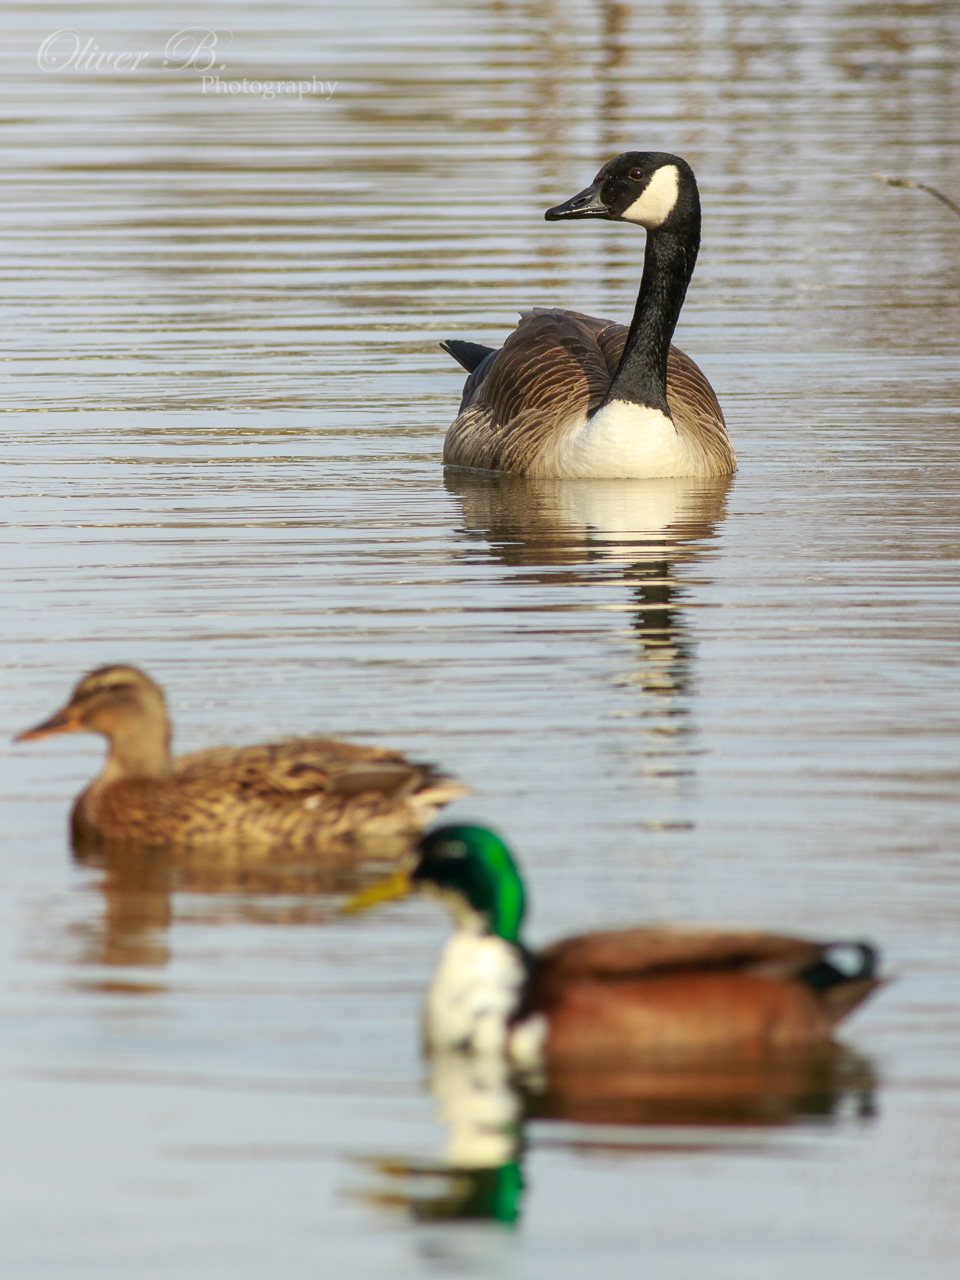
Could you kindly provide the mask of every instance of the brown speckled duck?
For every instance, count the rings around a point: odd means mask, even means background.
[[[123,664],[95,669],[79,681],[66,705],[44,722],[20,734],[15,741],[28,741],[63,733],[87,731],[105,735],[110,748],[103,772],[76,798],[70,824],[75,844],[94,843],[181,846],[233,843],[270,849],[341,853],[353,847],[385,856],[402,852],[442,806],[468,789],[455,779],[440,774],[431,766],[412,763],[396,752],[323,739],[302,739],[242,748],[218,747],[172,758],[171,728],[162,689],[139,669]]]

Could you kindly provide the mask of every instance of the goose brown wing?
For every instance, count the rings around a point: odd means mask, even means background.
[[[458,417],[448,432],[444,446],[443,462],[447,464],[526,473],[548,440],[570,420],[585,416],[600,404],[609,386],[611,375],[596,340],[596,333],[609,323],[561,310],[538,309],[523,313],[521,321],[500,350],[483,362],[467,380]]]
[[[568,310],[533,308],[521,313],[521,322],[499,350],[491,352],[470,375],[465,383],[461,411],[472,405],[485,406],[502,429],[529,411],[540,413],[547,409],[559,414],[591,412],[600,404],[620,364],[628,333],[626,325]],[[715,392],[699,366],[684,352],[671,344],[668,356],[667,403],[678,426],[702,422],[725,423]]]
[[[497,354],[486,366],[486,375],[475,384],[472,403],[482,400],[501,428],[507,428],[517,418],[533,413],[561,419],[595,407],[607,392],[611,375],[596,340],[596,333],[611,323],[572,312],[537,308],[523,313],[520,323]]]
[[[709,382],[697,364],[685,353],[671,345],[668,355],[667,376],[667,400],[670,411],[678,430],[706,430],[711,426],[725,428],[724,417],[717,398]],[[724,430],[725,447],[729,449]]]
[[[623,353],[629,329],[612,321],[567,310],[536,308],[522,313],[521,321],[500,350],[487,356],[466,381],[460,411],[445,440],[443,460],[449,464],[523,473],[528,470],[548,442],[565,424],[595,412],[608,391]],[[671,345],[667,365],[667,403],[679,434],[688,438],[709,463],[708,473],[726,474],[736,466],[718,400],[702,371],[686,354]]]

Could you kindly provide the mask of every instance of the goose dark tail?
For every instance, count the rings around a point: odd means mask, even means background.
[[[453,357],[468,373],[473,373],[495,349],[473,342],[455,339],[440,342],[440,347]]]

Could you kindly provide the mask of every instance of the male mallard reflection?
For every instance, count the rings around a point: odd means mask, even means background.
[[[528,1099],[526,1117],[562,1120],[588,1125],[727,1127],[777,1127],[803,1122],[828,1122],[850,1114],[861,1120],[873,1117],[876,1078],[869,1060],[838,1043],[829,1042],[792,1050],[769,1053],[754,1057],[739,1055],[689,1055],[684,1059],[645,1065],[634,1062],[606,1067],[575,1065],[553,1071]]]
[[[687,685],[693,651],[682,610],[682,594],[674,575],[674,565],[697,559],[723,516],[725,500],[731,481],[726,477],[710,480],[692,479],[556,481],[447,472],[444,485],[461,503],[466,536],[483,538],[495,559],[546,585],[567,585],[591,580],[618,581],[630,590],[632,625],[642,647],[644,660],[638,683],[651,692],[665,694],[681,693]]]
[[[472,1054],[455,1051],[435,1054],[429,1061],[429,1086],[436,1103],[437,1117],[447,1129],[448,1139],[440,1163],[379,1159],[369,1162],[375,1171],[392,1179],[390,1190],[367,1192],[365,1198],[383,1206],[407,1208],[418,1220],[449,1219],[488,1219],[510,1224],[518,1218],[524,1183],[521,1168],[520,1129],[523,1101],[506,1060],[501,1054]]]
[[[561,1074],[539,1087],[528,1077],[520,1081],[504,1055],[453,1050],[437,1051],[429,1059],[429,1086],[448,1136],[440,1162],[379,1158],[365,1163],[388,1184],[364,1193],[364,1199],[381,1207],[406,1210],[417,1221],[487,1220],[510,1224],[519,1218],[524,1187],[523,1158],[527,1146],[562,1147],[575,1150],[612,1150],[640,1155],[668,1150],[697,1152],[756,1144],[763,1151],[770,1132],[805,1123],[828,1124],[851,1114],[860,1121],[873,1115],[875,1079],[868,1061],[838,1044],[824,1044],[791,1054],[765,1055],[759,1059],[646,1065],[639,1063]]]

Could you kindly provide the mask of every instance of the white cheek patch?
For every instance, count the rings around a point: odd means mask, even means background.
[[[656,171],[642,194],[620,215],[621,219],[636,223],[649,230],[660,227],[676,205],[679,188],[679,173],[676,165],[666,165]]]

